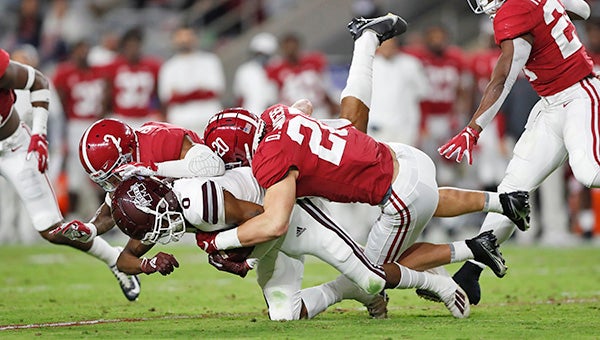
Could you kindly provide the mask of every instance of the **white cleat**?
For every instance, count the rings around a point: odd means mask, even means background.
[[[453,280],[447,277],[439,276],[436,279],[440,282],[442,289],[436,292],[449,311],[450,311],[455,318],[467,318],[470,314],[470,306],[468,297],[464,290]]]

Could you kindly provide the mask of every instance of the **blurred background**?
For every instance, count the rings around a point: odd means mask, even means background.
[[[460,130],[473,113],[499,54],[488,17],[475,15],[464,0],[422,0],[418,1],[362,0],[5,0],[0,2],[0,46],[11,53],[11,58],[38,68],[52,80],[55,97],[51,103],[49,124],[50,176],[65,219],[89,220],[103,200],[103,192],[90,181],[79,163],[78,146],[82,132],[95,120],[105,117],[117,117],[136,127],[149,120],[167,121],[201,133],[209,117],[222,108],[241,105],[258,114],[273,103],[291,104],[302,97],[312,100],[317,118],[336,118],[339,108],[339,94],[344,86],[354,46],[345,26],[355,16],[374,17],[391,11],[407,19],[410,32],[381,46],[374,61],[374,84],[369,133],[380,140],[410,144],[426,151],[436,163],[439,185],[494,191],[502,177],[515,142],[522,132],[530,109],[538,99],[525,78],[520,77],[497,118],[481,135],[473,167],[445,161],[437,153],[437,148]],[[514,242],[562,247],[588,243],[600,243],[600,191],[585,189],[573,179],[566,165],[545,181],[533,198],[532,229],[526,233],[515,232]],[[0,177],[0,243],[32,243],[41,241],[11,188]],[[484,216],[475,214],[459,218],[434,219],[423,235],[424,239],[435,242],[459,239],[476,234]],[[600,7],[591,0],[592,16],[587,22],[576,22],[578,33],[596,63],[600,66]],[[342,225],[369,224],[378,216],[376,207],[331,204]],[[134,107],[144,113],[133,118],[126,113]],[[19,114],[27,121],[27,109]],[[119,231],[112,231],[112,237],[119,238]],[[359,241],[366,235],[356,234]]]

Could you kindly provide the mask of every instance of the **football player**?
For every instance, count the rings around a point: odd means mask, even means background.
[[[575,27],[569,17],[586,19],[590,14],[589,6],[582,0],[538,0],[534,1],[524,0],[467,0],[475,13],[485,13],[492,18],[496,42],[501,48],[501,54],[478,107],[468,125],[457,135],[439,149],[440,154],[449,159],[455,156],[458,163],[466,156],[468,163],[472,163],[471,153],[480,133],[494,117],[508,94],[519,72],[523,70],[533,87],[541,98],[531,110],[524,132],[516,144],[504,177],[498,188],[499,192],[514,190],[533,191],[547,177],[568,159],[575,178],[585,186],[596,187],[600,185],[600,132],[598,128],[600,104],[600,81],[594,75],[592,62],[577,35]],[[475,304],[480,300],[479,276],[483,268],[480,264],[467,262],[453,277],[467,292],[471,301]],[[504,242],[514,232],[514,225],[506,217],[496,214],[488,214],[480,230],[493,230],[499,242]],[[527,230],[529,223],[516,223],[520,230]]]
[[[502,51],[479,105],[468,125],[457,135],[439,149],[440,154],[449,159],[455,156],[458,163],[466,156],[468,163],[472,163],[471,153],[480,133],[494,117],[510,91],[519,72],[523,70],[535,90],[542,97],[531,110],[524,132],[515,145],[514,154],[497,191],[516,190],[533,191],[541,182],[568,159],[575,178],[585,186],[596,187],[600,184],[600,152],[598,122],[598,111],[600,107],[600,82],[594,75],[592,62],[577,35],[575,27],[568,16],[585,19],[590,15],[589,6],[582,0],[559,1],[555,0],[528,1],[524,0],[478,0],[468,2],[475,13],[486,13],[493,21],[495,38]],[[472,302],[477,304],[481,298],[479,276],[483,268],[479,263],[467,262],[453,277],[466,290]],[[502,215],[488,214],[480,230],[493,230],[499,242],[504,242],[513,232],[515,226]],[[528,230],[529,223],[517,224],[520,230]]]
[[[307,317],[311,318],[342,298],[355,298],[364,302],[372,316],[378,316],[378,312],[385,313],[385,297],[377,294],[385,288],[395,288],[398,284],[398,265],[392,262],[379,266],[373,265],[366,257],[363,251],[329,215],[319,198],[303,198],[297,200],[291,215],[290,226],[285,235],[247,250],[245,254],[260,260],[257,270],[258,282],[262,289],[269,308],[269,315],[272,320],[295,320]],[[263,212],[261,205],[264,191],[258,184],[249,167],[245,166],[229,170],[222,176],[213,178],[189,178],[175,180],[172,184],[150,177],[135,177],[125,180],[115,191],[112,202],[112,215],[119,228],[131,238],[118,260],[118,268],[129,274],[152,273],[170,274],[179,264],[172,255],[160,252],[150,259],[141,257],[157,243],[166,243],[179,240],[184,232],[210,232],[228,229],[242,223]],[[303,257],[308,254],[315,256],[338,269],[345,276],[325,285],[345,285],[346,295],[339,294],[340,290],[321,286],[300,290],[303,271]],[[469,303],[456,294],[449,277],[424,273],[428,281],[420,284],[421,288],[435,290],[455,317],[463,318],[469,315]],[[452,261],[465,260],[450,256],[450,244],[440,245],[417,243],[414,252],[409,251],[401,261],[411,262],[421,270]],[[243,253],[224,253],[209,254],[209,262],[219,269],[229,271],[244,277],[250,266]],[[490,243],[480,242],[487,237],[481,235],[474,239],[462,242],[477,255],[485,252],[482,248]],[[430,253],[445,253],[445,257],[439,260],[424,256],[416,247],[426,247]],[[408,270],[409,275],[415,271]]]
[[[85,252],[106,263],[119,282],[122,291],[129,300],[135,300],[139,293],[139,283],[136,276],[129,276],[117,270],[115,263],[121,248],[111,246],[101,238],[79,242],[51,232],[55,228],[63,221],[54,193],[46,173],[48,166],[48,147],[46,136],[49,99],[50,95],[48,79],[40,72],[32,67],[12,61],[6,51],[0,50],[0,157],[0,172],[14,187],[21,199],[32,221],[34,227],[43,238],[55,244],[67,245]],[[21,120],[13,105],[15,98],[13,89],[29,89],[33,120],[31,131]]]
[[[205,129],[205,142],[220,155],[235,145],[251,159],[253,172],[260,185],[265,188],[264,213],[234,228],[218,233],[197,233],[198,244],[209,253],[258,244],[276,238],[287,233],[289,217],[297,197],[316,196],[339,202],[360,202],[381,206],[382,213],[371,229],[365,253],[372,262],[380,264],[398,261],[413,244],[435,211],[442,217],[456,206],[438,206],[438,189],[435,180],[435,169],[430,159],[420,151],[405,145],[380,143],[365,134],[368,118],[371,88],[371,68],[374,53],[380,42],[403,32],[406,28],[405,22],[397,16],[391,14],[375,19],[354,19],[349,26],[355,40],[355,47],[347,85],[342,94],[342,117],[347,119],[334,122],[338,126],[328,125],[308,117],[292,107],[277,105],[266,110],[258,120],[257,116],[217,114],[214,118],[216,129]],[[491,233],[484,233],[481,241],[488,245],[487,262],[498,276],[503,276],[506,270]],[[400,287],[406,288],[417,287],[428,280],[426,273],[412,271],[406,267],[399,265]],[[520,207],[513,218],[528,218],[527,195],[504,195],[513,208]],[[450,259],[474,256],[466,243],[457,242],[447,249],[446,257]],[[480,194],[488,199],[483,205],[486,209],[503,210],[499,194]],[[427,251],[427,246],[411,248],[411,253],[439,259],[445,255]],[[450,281],[457,298],[462,300],[461,287]],[[230,134],[232,125],[245,127]]]
[[[192,131],[174,126],[166,123],[154,122],[145,123],[140,129],[135,130],[120,120],[108,118],[96,121],[84,133],[80,140],[79,153],[81,164],[91,179],[106,191],[105,201],[98,209],[94,217],[88,222],[74,220],[58,226],[52,231],[51,235],[62,235],[69,239],[87,243],[115,226],[110,213],[111,194],[121,180],[120,174],[112,172],[118,168],[120,173],[130,176],[134,174],[166,176],[172,177],[213,176],[224,174],[224,162],[204,145],[200,137]]]

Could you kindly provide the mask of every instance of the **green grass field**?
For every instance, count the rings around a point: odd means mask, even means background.
[[[372,338],[377,339],[551,339],[600,339],[600,248],[584,247],[573,249],[524,248],[509,245],[502,249],[510,268],[506,278],[498,279],[489,271],[482,273],[483,299],[479,306],[473,306],[470,318],[463,320],[454,319],[442,305],[421,300],[410,290],[395,290],[390,292],[390,318],[386,320],[371,320],[362,306],[352,301],[344,301],[314,319],[291,322],[273,322],[268,320],[265,305],[253,273],[244,279],[216,271],[206,263],[206,256],[193,246],[168,246],[161,249],[175,254],[182,266],[167,278],[158,274],[142,277],[142,293],[138,301],[131,303],[125,299],[111,273],[104,265],[88,256],[64,247],[47,245],[29,247],[5,246],[0,248],[0,278],[0,338],[154,338],[215,338],[344,339]],[[310,286],[335,278],[337,272],[315,260],[308,260],[304,285]],[[454,264],[447,269],[453,271],[458,267]]]

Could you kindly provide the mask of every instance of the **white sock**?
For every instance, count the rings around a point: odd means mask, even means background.
[[[458,241],[450,244],[451,252],[451,263],[462,262],[466,260],[473,259],[474,255],[468,246],[467,246],[465,241]]]
[[[331,289],[328,285],[328,283],[319,286],[303,289],[301,290],[300,294],[308,313],[308,318],[311,319],[328,308],[330,306],[342,300],[342,296],[335,289]]]
[[[500,202],[499,193],[491,192],[485,192],[485,198],[486,198],[483,210],[481,211],[486,212],[490,212],[501,213],[504,211]]]
[[[434,275],[429,273],[416,271],[403,266],[396,263],[400,269],[401,275],[400,281],[396,288],[404,289],[407,288],[419,288],[431,290],[432,281],[429,276]]]
[[[113,247],[100,237],[95,237],[92,242],[93,242],[91,247],[87,253],[99,259],[108,265],[109,267],[115,265],[120,253],[117,248]]]
[[[355,41],[352,62],[350,67],[346,85],[341,94],[341,99],[349,96],[357,98],[369,108],[371,103],[372,87],[373,61],[376,49],[379,45],[379,41],[375,33],[367,30]]]

